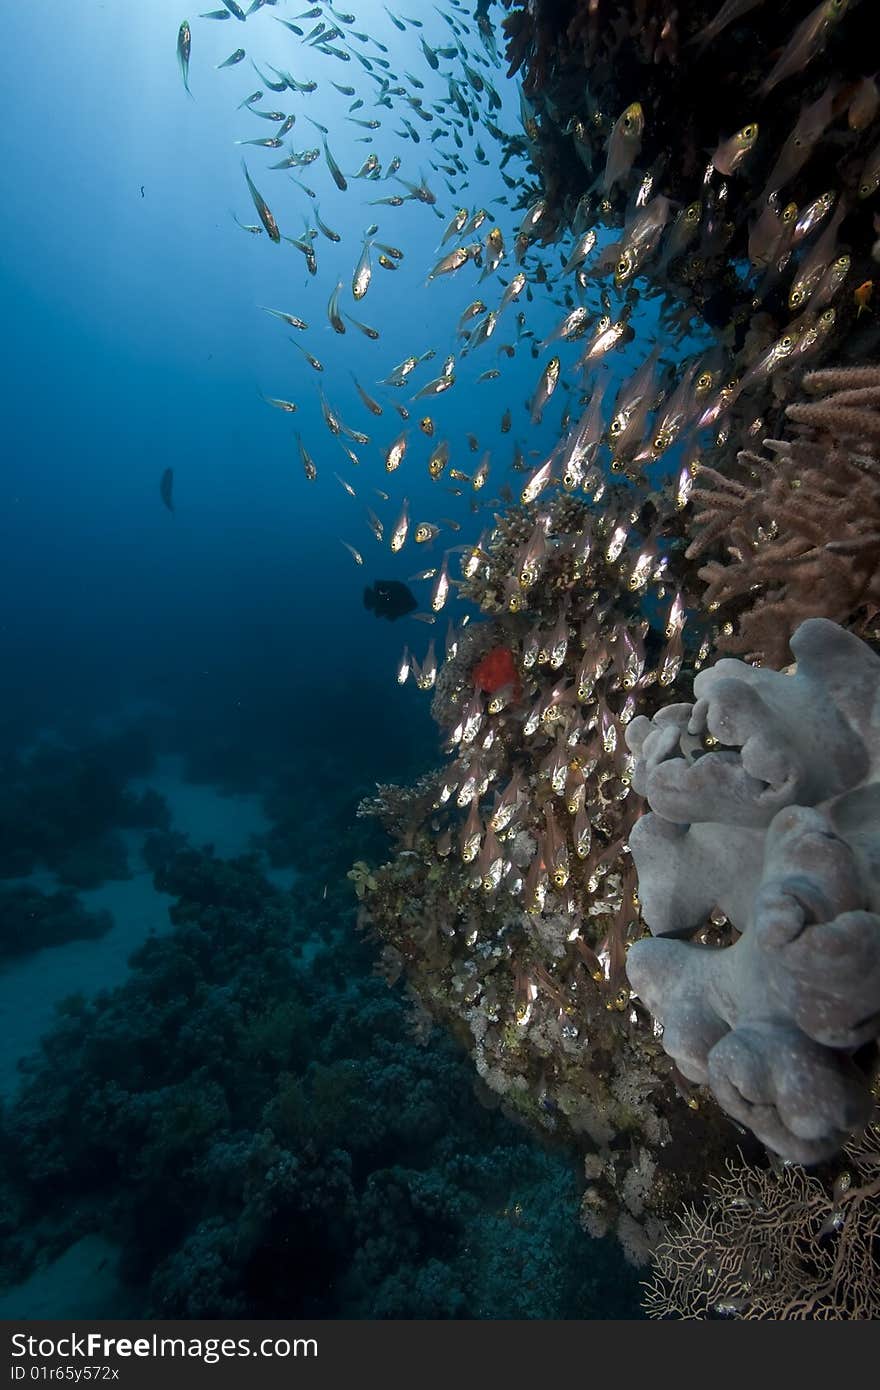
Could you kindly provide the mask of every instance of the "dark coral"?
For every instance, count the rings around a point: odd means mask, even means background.
[[[66,891],[47,893],[27,884],[11,886],[0,885],[0,958],[20,956],[73,940],[97,938],[107,933],[114,925],[110,913],[103,911],[95,913],[87,911],[73,893]]]
[[[24,1085],[0,1129],[4,1205],[16,1236],[7,1246],[7,1275],[16,1278],[90,1230],[102,1230],[121,1247],[120,1271],[135,1315],[173,1317],[524,1317],[629,1315],[635,1286],[612,1249],[598,1256],[581,1239],[574,1219],[579,1178],[573,1165],[541,1152],[508,1122],[470,1097],[469,1069],[450,1041],[435,1038],[429,1050],[406,1037],[403,1001],[372,975],[373,951],[352,933],[351,908],[338,888],[321,891],[321,867],[298,883],[296,901],[267,884],[254,858],[225,862],[181,846],[175,837],[154,837],[149,849],[164,890],[174,893],[173,930],[139,948],[127,983],[90,1001],[73,997],[25,1070]]]

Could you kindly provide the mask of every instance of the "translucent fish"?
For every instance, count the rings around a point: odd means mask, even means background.
[[[605,169],[600,182],[601,191],[607,196],[613,189],[615,184],[625,178],[639,153],[644,127],[644,113],[640,102],[634,102],[627,107],[615,123],[609,137]]]
[[[594,229],[590,228],[578,237],[570,253],[563,266],[563,274],[568,274],[577,269],[585,261],[596,245],[597,235]]]
[[[530,404],[530,416],[532,424],[540,424],[544,408],[555,390],[558,383],[560,372],[560,357],[554,356],[547,364],[542,373]]]
[[[326,137],[323,140],[324,154],[332,177],[336,185],[341,191],[345,191],[348,186],[347,181],[329,150]]]
[[[371,242],[367,239],[364,243],[362,251],[354,271],[352,281],[352,294],[356,300],[362,299],[367,292],[372,278],[372,272],[370,252]]]
[[[701,50],[714,40],[724,29],[763,2],[763,0],[725,0],[716,14],[693,38],[690,42],[695,43]]]
[[[394,368],[387,378],[382,379],[382,384],[395,386],[399,386],[403,385],[408,377],[419,363],[419,358],[415,356],[410,356]]]
[[[343,335],[346,331],[345,325],[340,314],[339,307],[339,297],[342,290],[342,282],[339,280],[331,293],[327,310],[329,323],[336,333]]]
[[[408,500],[404,499],[400,515],[391,535],[390,546],[392,552],[397,553],[402,549],[406,541],[409,530],[409,521]]]
[[[477,299],[468,306],[460,317],[457,330],[457,336],[461,336],[464,326],[472,319],[486,312],[487,308],[486,304],[482,300]],[[523,275],[523,284],[526,278]]]
[[[259,217],[270,239],[276,243],[280,242],[280,232],[276,221],[271,211],[255,186],[250,176],[244,160],[242,160],[242,167],[253,202]]]
[[[358,496],[353,486],[339,475],[338,473],[334,472],[333,476],[350,496],[354,497]]]
[[[354,375],[352,377],[357,391],[365,407],[375,416],[380,416],[383,412],[382,406],[369,396],[360,385]]]
[[[379,168],[379,156],[373,152],[367,158],[354,176],[356,178],[366,178],[378,172]]]
[[[323,235],[332,242],[337,243],[341,241],[341,235],[329,228],[321,219],[317,205],[314,211],[316,225]]]
[[[375,341],[379,339],[380,335],[379,330],[355,319],[346,312],[344,316],[355,328],[368,338]]]
[[[297,436],[298,446],[301,460],[306,477],[308,481],[314,481],[317,476],[317,468],[314,462],[304,444],[299,433]]]
[[[385,453],[384,460],[386,472],[391,473],[399,467],[405,455],[408,441],[407,431],[403,430],[388,447]]]
[[[431,281],[439,276],[448,274],[457,270],[468,262],[470,254],[468,248],[458,248],[445,256],[432,267],[427,276],[427,281]]]
[[[438,395],[451,388],[455,381],[454,375],[442,375],[427,382],[412,398],[414,400]]]
[[[446,603],[450,587],[448,571],[447,559],[445,556],[442,565],[433,586],[431,598],[431,608],[434,613],[440,612]]]
[[[361,567],[364,563],[362,555],[356,548],[343,540],[340,539],[340,542],[351,555],[357,565]]]
[[[758,138],[759,128],[756,122],[748,124],[727,139],[720,142],[711,158],[715,170],[725,176],[731,176],[753,148]]]
[[[873,123],[880,107],[880,90],[874,77],[863,77],[856,85],[847,110],[847,122],[851,130],[861,131]]]
[[[191,47],[192,37],[189,22],[184,19],[179,28],[177,42],[177,58],[185,90],[192,97],[189,85],[189,66],[191,54]]]
[[[534,471],[522,490],[521,501],[524,506],[533,502],[550,481],[553,461],[552,457]]]
[[[266,403],[287,413],[293,413],[297,411],[298,407],[296,404],[288,400],[279,398],[271,398],[263,396],[262,398]]]
[[[443,246],[451,239],[460,235],[464,226],[468,219],[468,210],[463,208],[457,211],[447,225],[441,238],[440,246]]]
[[[437,481],[441,476],[448,463],[450,451],[448,441],[442,439],[433,451],[428,461],[428,472],[433,481]]]
[[[323,372],[324,368],[322,363],[292,338],[288,340],[295,345],[304,356],[314,371]]]
[[[778,83],[795,74],[801,72],[824,47],[835,24],[842,19],[848,8],[849,0],[821,0],[814,10],[798,25],[774,66],[757,91],[759,96],[766,96]]]

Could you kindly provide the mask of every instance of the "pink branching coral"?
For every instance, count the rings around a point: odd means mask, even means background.
[[[812,398],[787,406],[786,415],[799,432],[792,440],[764,440],[769,457],[746,450],[737,455],[741,477],[726,476],[707,466],[700,471],[702,486],[693,488],[695,536],[686,552],[689,559],[700,557],[723,540],[727,559],[709,559],[698,572],[706,587],[705,602],[712,611],[740,605],[738,624],[726,621],[717,643],[719,651],[740,654],[750,661],[780,667],[787,663],[789,636],[808,615],[828,617],[868,639],[876,636],[880,597],[880,366],[818,370],[803,377],[803,388]]]

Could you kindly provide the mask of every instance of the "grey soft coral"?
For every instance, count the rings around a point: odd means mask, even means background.
[[[872,1107],[868,1077],[854,1055],[880,1036],[880,660],[860,639],[824,618],[803,622],[790,640],[797,671],[786,675],[725,658],[694,678],[695,704],[677,704],[628,725],[627,742],[636,756],[634,786],[652,806],[630,835],[645,920],[655,937],[633,945],[626,966],[632,987],[663,1025],[663,1046],[689,1080],[708,1085],[724,1109],[782,1157],[809,1164],[829,1156],[867,1119]],[[735,945],[719,950],[669,938],[691,933],[717,908],[742,933]]]

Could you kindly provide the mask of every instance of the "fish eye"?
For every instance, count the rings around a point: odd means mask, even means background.
[[[753,139],[757,133],[757,126],[754,124],[749,124],[741,130],[741,134],[744,139],[749,140]]]
[[[700,203],[694,203],[687,208],[685,216],[688,221],[693,222],[699,218],[701,207]]]
[[[836,315],[836,311],[832,306],[823,312],[821,316],[820,321],[829,323],[833,321]]]
[[[787,334],[781,339],[780,348],[784,351],[790,350],[794,343],[794,338],[792,334]]]
[[[708,389],[712,381],[712,375],[708,372],[702,372],[697,380],[697,388],[701,390]]]

